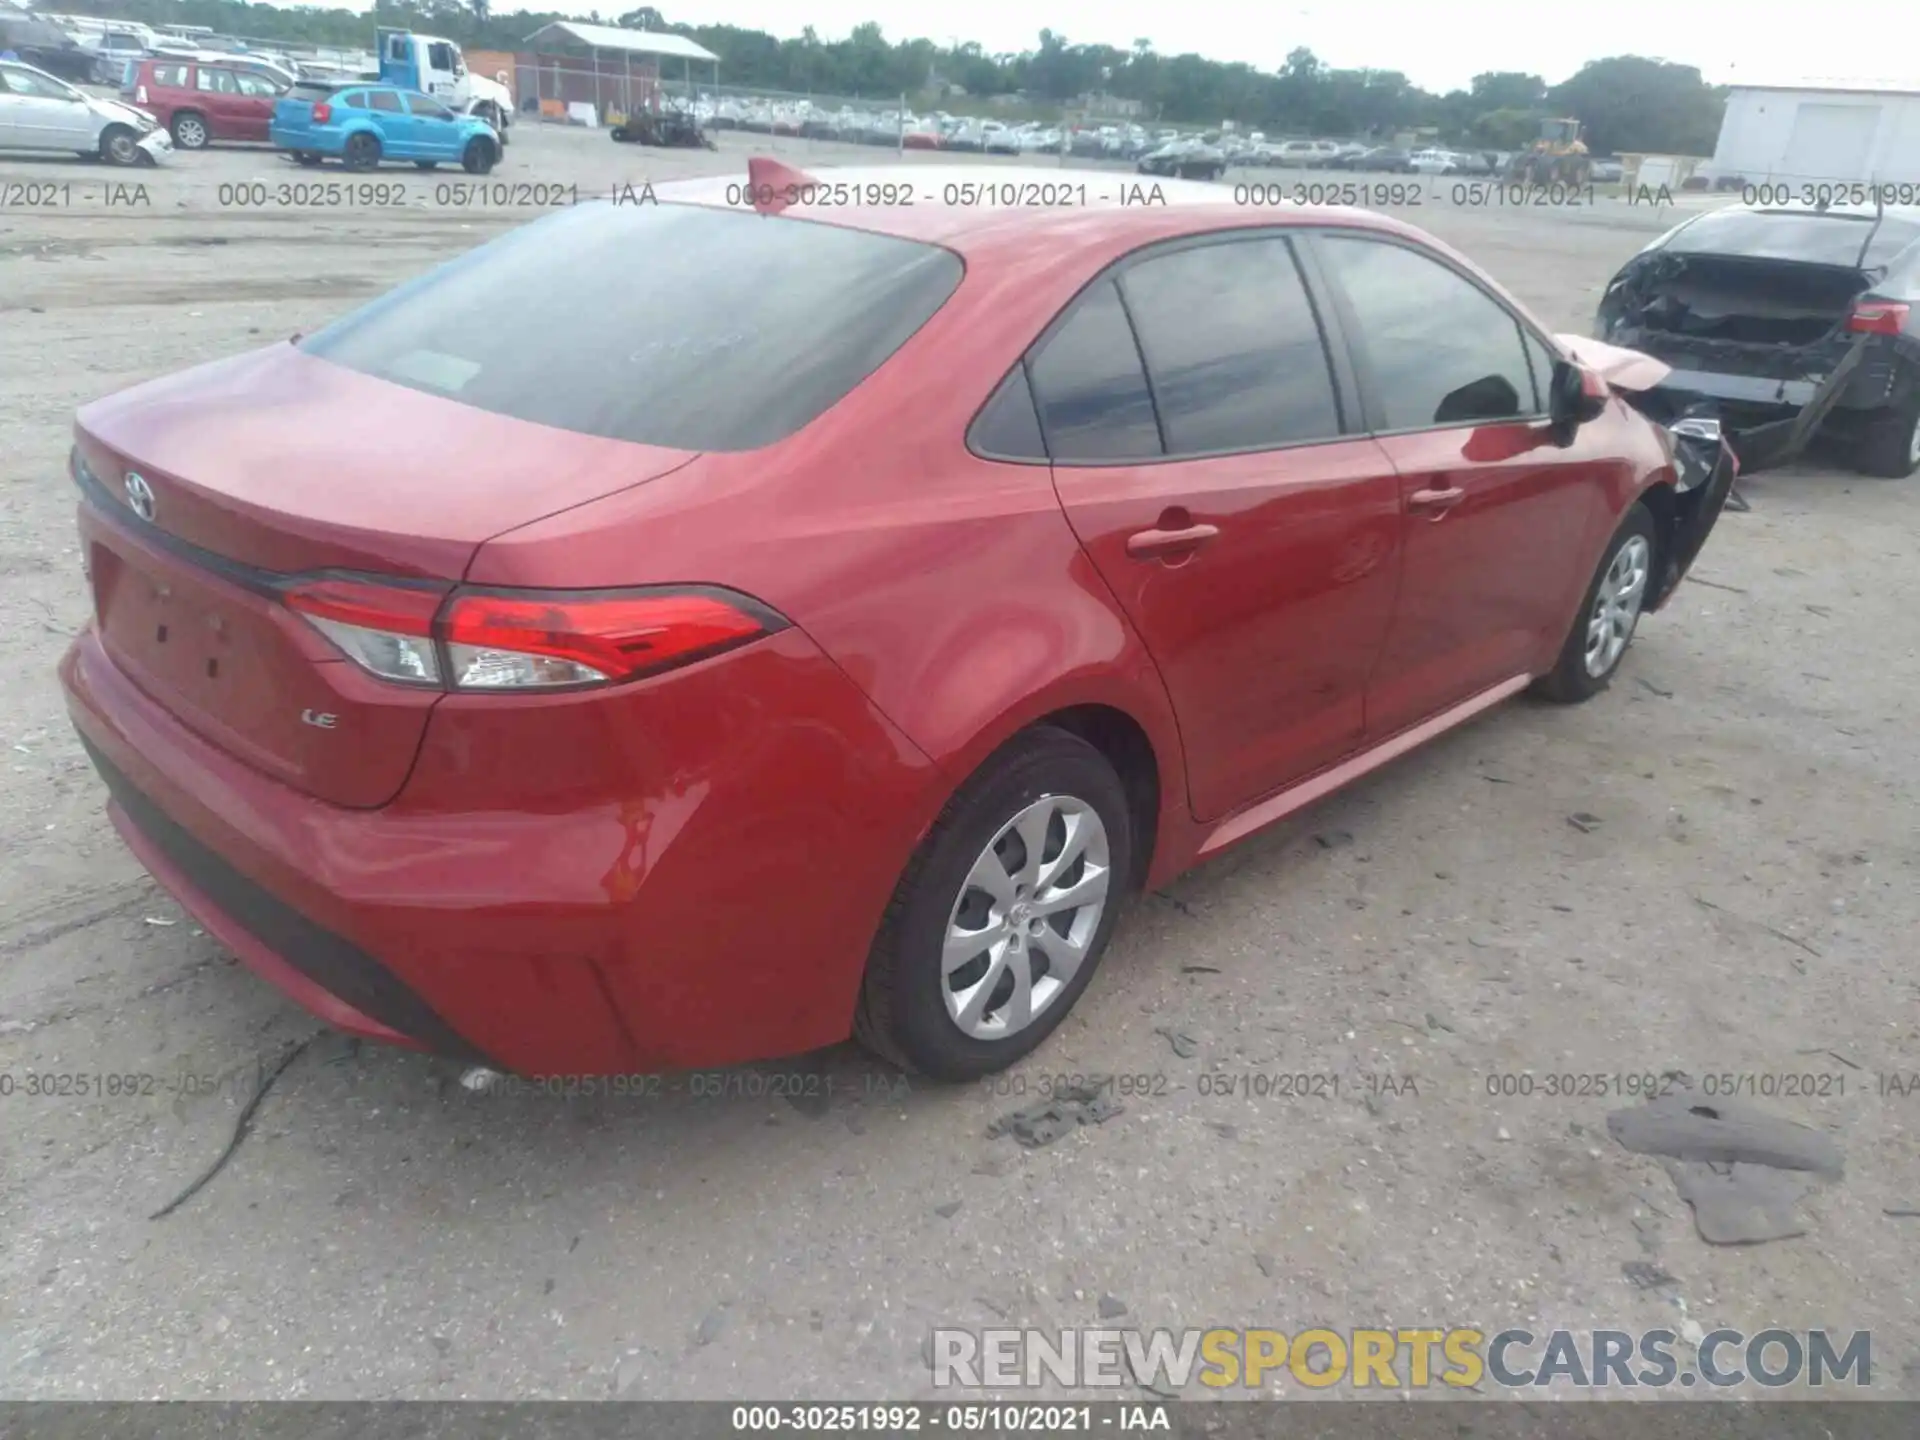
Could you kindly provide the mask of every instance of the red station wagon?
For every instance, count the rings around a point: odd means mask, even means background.
[[[524,1074],[628,1073],[777,1057],[858,1035],[883,1057],[950,1081],[998,1070],[1041,1043],[1091,981],[1124,902],[1522,690],[1578,702],[1606,688],[1643,613],[1664,604],[1709,533],[1732,484],[1731,459],[1690,470],[1675,441],[1472,263],[1405,223],[1353,209],[1233,207],[1217,185],[1160,182],[1165,204],[1103,204],[1120,177],[1086,174],[1087,205],[1048,210],[830,203],[898,190],[902,169],[834,171],[817,204],[782,208],[795,174],[756,161],[749,188],[723,178],[656,188],[661,205],[584,204],[518,229],[316,333],[138,386],[81,410],[72,462],[95,615],[60,667],[72,717],[111,794],[111,819],[139,858],[232,952],[322,1017],[350,1031]],[[940,172],[993,190],[1002,170]]]
[[[122,94],[157,117],[181,150],[201,149],[212,141],[268,141],[270,123],[277,98],[286,91],[282,83],[242,66],[166,57],[150,57],[135,62],[129,82],[122,87]]]

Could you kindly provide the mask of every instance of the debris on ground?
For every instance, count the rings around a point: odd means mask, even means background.
[[[172,1200],[151,1215],[150,1220],[157,1221],[176,1211],[210,1182],[226,1165],[237,1151],[249,1131],[252,1119],[262,1101],[280,1076],[323,1032],[317,1032],[292,1046],[271,1070],[262,1070],[254,1091],[240,1113],[226,1147],[207,1169]]]
[[[1590,833],[1602,823],[1600,817],[1586,812],[1577,812],[1567,816],[1567,823],[1584,833]]]
[[[1663,1162],[1679,1193],[1693,1208],[1697,1232],[1707,1242],[1720,1245],[1753,1244],[1805,1235],[1807,1227],[1795,1216],[1795,1207],[1814,1187],[1806,1172],[1786,1171],[1763,1165],[1742,1163],[1724,1164],[1668,1160]]]
[[[1352,833],[1343,829],[1336,829],[1325,832],[1316,833],[1313,838],[1320,848],[1330,850],[1350,846],[1355,841]]]
[[[1711,1244],[1751,1244],[1800,1236],[1807,1231],[1794,1209],[1823,1180],[1837,1180],[1845,1171],[1840,1149],[1825,1133],[1739,1102],[1672,1092],[1639,1107],[1611,1112],[1606,1119],[1611,1136],[1628,1151],[1660,1157],[1680,1196],[1692,1207],[1697,1233]]]
[[[1617,1142],[1630,1151],[1685,1161],[1730,1164],[1744,1163],[1786,1170],[1815,1172],[1829,1178],[1840,1178],[1845,1165],[1838,1145],[1820,1131],[1735,1100],[1701,1098],[1684,1091],[1672,1091],[1642,1106],[1615,1111],[1607,1116],[1608,1131]]]
[[[1051,1100],[1018,1109],[996,1119],[987,1128],[988,1139],[1010,1134],[1023,1147],[1036,1148],[1051,1144],[1083,1125],[1099,1125],[1124,1112],[1124,1106],[1112,1098],[1109,1078],[1101,1076],[1091,1076],[1056,1090]]]
[[[1199,1047],[1198,1042],[1192,1037],[1182,1032],[1166,1027],[1156,1027],[1155,1032],[1165,1037],[1176,1055],[1181,1058],[1191,1058],[1196,1055]]]
[[[1656,1265],[1643,1261],[1636,1260],[1623,1263],[1621,1270],[1626,1279],[1638,1289],[1651,1289],[1679,1283],[1678,1278]]]

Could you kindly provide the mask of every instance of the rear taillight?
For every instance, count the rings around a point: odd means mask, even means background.
[[[431,628],[445,592],[440,588],[417,588],[349,578],[323,578],[297,584],[285,594],[285,602],[364,669],[385,680],[440,687],[443,673]]]
[[[1903,331],[1911,309],[1907,303],[1873,300],[1861,300],[1855,302],[1847,320],[1847,330],[1856,333],[1899,335]]]
[[[331,108],[330,103],[323,101],[314,103],[311,113],[311,121],[315,124],[328,124],[331,119]]]
[[[462,589],[443,600],[443,590],[354,577],[323,577],[294,583],[285,593],[286,602],[363,669],[386,680],[463,691],[525,691],[615,684],[655,674],[712,656],[785,627],[785,620],[746,597],[717,588],[681,587],[588,592]]]
[[[140,84],[136,89],[134,97],[135,103],[142,105],[149,103],[147,89],[144,84]]]

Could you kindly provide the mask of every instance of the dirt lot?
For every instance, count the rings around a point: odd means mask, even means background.
[[[1669,612],[1647,622],[1612,692],[1578,710],[1510,705],[1145,901],[1123,927],[1097,984],[1057,1037],[998,1088],[911,1089],[847,1049],[638,1101],[470,1095],[439,1062],[323,1036],[285,1072],[228,1168],[168,1219],[147,1219],[222,1151],[257,1072],[317,1024],[229,959],[147,879],[112,834],[51,672],[87,609],[63,464],[74,407],[127,383],[304,330],[535,213],[434,198],[460,175],[381,174],[411,193],[396,205],[245,206],[224,183],[340,180],[243,150],[193,154],[158,172],[0,159],[0,182],[40,186],[49,203],[0,211],[0,652],[0,1093],[0,1394],[15,1397],[874,1397],[929,1393],[923,1346],[930,1325],[1087,1325],[1123,1304],[1122,1325],[1415,1325],[1873,1329],[1874,1391],[1920,1394],[1920,1222],[1882,1213],[1920,1205],[1920,1101],[1877,1094],[1876,1075],[1920,1072],[1920,867],[1915,822],[1919,487],[1811,465],[1754,480]],[[1747,1249],[1705,1246],[1661,1169],[1606,1137],[1607,1098],[1546,1095],[1548,1074],[1834,1075],[1845,1093],[1770,1103],[1828,1129],[1846,1150],[1848,1176],[1806,1205],[1806,1237]],[[1613,202],[1580,211],[1427,205],[1410,214],[1490,267],[1557,326],[1584,330],[1598,285],[1673,217]],[[602,135],[522,130],[495,180],[582,189],[740,166],[744,146],[688,157],[610,145]],[[1039,1095],[1046,1076],[1094,1071],[1146,1077],[1120,1116],[1036,1151],[984,1136],[992,1118]],[[33,1074],[159,1075],[153,1096],[45,1098],[26,1093]],[[806,1065],[836,1080],[830,1104],[767,1098],[765,1074]],[[1337,1075],[1338,1093],[1283,1099],[1265,1075]],[[786,142],[796,161],[887,158]],[[1642,1290],[1622,1274],[1636,1260],[1675,1278]],[[531,323],[502,295],[499,324]]]

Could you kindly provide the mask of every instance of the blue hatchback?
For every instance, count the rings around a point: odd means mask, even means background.
[[[458,163],[470,174],[485,174],[492,169],[500,154],[499,138],[485,120],[457,113],[432,96],[387,85],[350,85],[338,88],[303,81],[277,102],[268,133],[273,146],[288,152],[302,165],[318,165],[327,157],[337,158],[350,170],[371,170],[384,161],[411,161],[425,170],[442,163]]]

